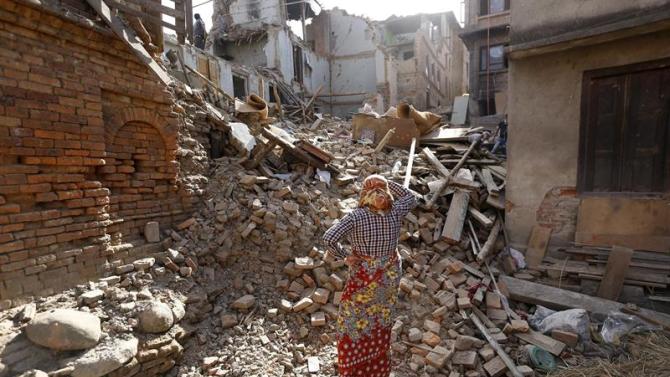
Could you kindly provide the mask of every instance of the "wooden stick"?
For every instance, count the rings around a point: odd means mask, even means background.
[[[382,150],[385,146],[390,138],[392,137],[395,132],[395,128],[393,128],[389,130],[388,131],[380,141],[373,152],[376,154],[382,151]]]
[[[427,204],[427,208],[431,208],[449,184],[450,179],[452,175],[456,174],[466,161],[471,152],[478,146],[480,140],[474,140],[470,146],[463,155],[460,160],[456,165],[451,171],[444,182],[439,186],[434,195]]]
[[[189,70],[194,73],[202,79],[208,84],[221,94],[228,100],[234,102],[234,98],[227,94],[214,83],[206,77],[199,72],[195,70],[187,65],[185,67]]]
[[[484,336],[488,342],[502,360],[509,370],[513,377],[523,377],[523,374],[518,370],[516,365],[514,362],[495,339],[489,334],[486,328],[475,314],[471,314],[469,317],[470,319]]]
[[[495,244],[501,229],[502,223],[499,217],[497,217],[493,227],[484,245],[482,246],[477,258],[478,261],[483,261],[489,257],[492,253],[494,249]]]
[[[417,141],[417,139],[413,137],[412,141],[409,154],[406,173],[403,185],[406,188],[408,188],[410,183],[411,176],[414,157],[415,153],[415,149]]]
[[[323,88],[323,85],[320,85],[317,89],[314,94],[304,107],[307,109],[309,109],[312,105],[315,100],[318,96]]]
[[[280,119],[283,119],[284,115],[282,106],[281,99],[278,92],[277,87],[276,85],[273,85],[273,95],[274,95],[277,108],[277,111],[279,115]]]

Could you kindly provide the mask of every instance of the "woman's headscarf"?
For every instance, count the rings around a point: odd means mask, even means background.
[[[371,175],[364,180],[362,189],[360,194],[359,207],[366,207],[375,212],[382,213],[386,213],[392,208],[394,199],[389,189],[387,180],[383,176],[377,175]]]

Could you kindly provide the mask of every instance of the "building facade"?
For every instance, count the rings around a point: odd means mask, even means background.
[[[620,245],[647,250],[670,251],[670,3],[662,0],[625,1],[621,0],[567,1],[551,1],[515,0],[512,4],[509,55],[509,129],[506,221],[513,243],[524,245],[534,225],[549,227],[553,230],[552,242],[566,244],[574,241],[594,245]]]
[[[465,0],[465,26],[460,36],[467,47],[469,54],[469,73],[470,113],[475,117],[480,117],[507,114],[508,64],[505,48],[509,45],[510,13],[510,0]]]

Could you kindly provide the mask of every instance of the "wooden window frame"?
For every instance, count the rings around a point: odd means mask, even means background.
[[[479,54],[479,72],[482,73],[489,71],[490,72],[500,72],[504,71],[508,69],[507,59],[505,51],[506,43],[497,43],[495,44],[485,45],[480,47]],[[491,48],[501,47],[503,51],[502,64],[502,68],[495,67],[491,68],[491,58],[490,60]],[[486,66],[482,67],[485,58],[486,60]]]
[[[494,12],[491,12],[491,0],[479,0],[479,16],[482,17],[500,14],[510,11],[510,4],[511,0],[504,0],[503,10]]]
[[[587,173],[587,149],[589,146],[588,134],[589,120],[588,108],[590,95],[590,84],[593,79],[605,78],[644,71],[657,69],[670,68],[670,57],[658,60],[650,61],[586,71],[583,74],[580,107],[579,151],[578,156],[577,183],[577,192],[579,196],[612,196],[635,197],[659,197],[667,195],[666,191],[658,192],[622,192],[590,191],[586,189]]]

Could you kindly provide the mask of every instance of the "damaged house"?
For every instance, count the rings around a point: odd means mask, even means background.
[[[465,90],[462,68],[464,50],[460,41],[454,37],[461,28],[452,13],[445,13],[394,18],[381,22],[374,22],[365,18],[348,14],[341,9],[322,10],[316,15],[310,2],[291,3],[264,1],[215,1],[214,24],[208,39],[209,52],[220,59],[215,65],[227,66],[214,79],[218,79],[230,72],[233,81],[222,82],[222,88],[238,97],[257,92],[269,102],[276,102],[273,81],[280,80],[305,99],[315,96],[317,106],[323,111],[334,115],[345,116],[357,110],[364,103],[369,103],[380,113],[401,100],[406,100],[421,108],[433,108],[448,104]],[[292,33],[288,21],[302,21],[304,39]],[[306,26],[305,19],[312,19]]]
[[[605,246],[614,244],[645,250],[670,251],[670,57],[670,6],[667,1],[592,1],[587,5],[580,1],[542,2],[515,0],[512,4],[509,54],[509,117],[510,129],[507,198],[507,218],[513,243],[524,244],[535,224],[551,229],[553,242],[564,244],[572,243]]]
[[[508,64],[505,49],[509,43],[510,15],[510,0],[465,0],[465,26],[460,36],[468,48],[469,54],[468,70],[470,93],[470,112],[475,118],[508,113],[506,108],[508,84]]]

